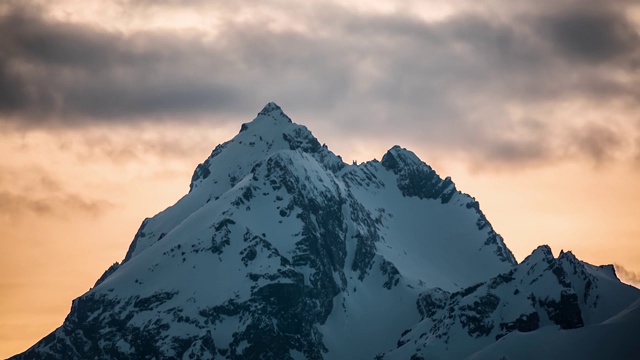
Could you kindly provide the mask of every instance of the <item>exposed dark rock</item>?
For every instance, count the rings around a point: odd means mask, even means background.
[[[417,301],[417,307],[423,321],[426,318],[433,318],[436,314],[438,312],[444,309],[451,294],[447,292],[438,288],[434,288],[429,291],[424,293],[420,295]]]
[[[120,264],[119,262],[116,262],[110,266],[101,276],[96,282],[94,285],[94,287],[98,286],[100,284],[105,280],[119,268]]]
[[[509,322],[500,323],[500,330],[508,333],[513,331],[526,332],[530,332],[538,329],[540,320],[539,314],[537,312],[533,312],[528,314],[523,314],[513,321]]]
[[[584,326],[581,312],[578,301],[578,295],[572,292],[564,291],[561,294],[559,302],[553,299],[539,300],[539,304],[547,313],[547,314],[552,321],[563,329],[572,329],[582,327]]]
[[[387,169],[394,172],[398,177],[397,184],[403,195],[409,197],[415,196],[421,199],[440,199],[442,203],[447,203],[456,191],[455,186],[449,177],[443,180],[438,175],[432,168],[417,159],[414,154],[406,150],[396,146],[387,152],[383,157],[381,163]]]
[[[462,313],[459,316],[461,325],[468,330],[469,335],[476,337],[488,336],[492,331],[494,327],[494,324],[490,316],[497,308],[500,302],[500,298],[492,294],[487,294],[474,301],[472,305],[464,305],[459,308]]]
[[[123,264],[130,260],[131,256],[132,257],[137,245],[139,238],[143,238],[147,235],[144,231],[144,229],[147,224],[149,220],[149,218],[145,218],[142,222],[132,242],[129,247],[124,259],[122,262]]]
[[[381,262],[380,269],[382,274],[388,276],[384,283],[383,287],[389,290],[393,287],[398,285],[400,273],[393,263],[386,260]]]

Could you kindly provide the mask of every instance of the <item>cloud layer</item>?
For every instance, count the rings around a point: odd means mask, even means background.
[[[21,127],[64,126],[172,120],[191,122],[210,116],[218,124],[241,120],[271,99],[294,112],[313,115],[311,121],[325,121],[323,125],[363,137],[382,138],[392,132],[435,149],[460,153],[475,162],[525,166],[582,157],[599,164],[637,151],[640,90],[640,36],[632,2],[579,0],[544,3],[492,1],[481,7],[465,1],[456,2],[440,17],[428,18],[438,8],[415,11],[415,1],[393,2],[391,10],[365,11],[348,3],[310,3],[304,6],[279,1],[230,3],[124,1],[115,13],[125,19],[104,27],[88,16],[73,20],[55,15],[57,7],[70,6],[67,2],[37,3],[10,2],[4,5],[0,22],[0,119]],[[152,26],[136,26],[144,16]]]

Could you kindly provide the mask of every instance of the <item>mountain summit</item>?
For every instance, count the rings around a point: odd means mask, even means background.
[[[379,160],[350,166],[319,142],[306,127],[293,123],[277,104],[269,103],[232,139],[220,145],[194,170],[189,192],[174,205],[143,221],[122,262],[111,266],[89,291],[75,300],[63,325],[14,359],[427,359],[494,358],[516,354],[519,349],[554,338],[559,334],[585,333],[593,338],[614,331],[640,331],[638,316],[639,290],[619,282],[611,266],[597,267],[580,261],[568,251],[555,258],[548,247],[541,246],[519,265],[472,197],[457,190],[451,178],[443,178],[410,151],[395,145]],[[621,357],[638,349],[636,342],[621,338],[611,346]],[[579,336],[567,335],[568,342],[553,342],[558,354],[579,342]]]

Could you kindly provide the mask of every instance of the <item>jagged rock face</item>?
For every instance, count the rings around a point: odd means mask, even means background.
[[[527,258],[507,273],[501,274],[487,281],[450,294],[439,289],[430,289],[419,297],[417,306],[421,309],[422,319],[415,327],[403,333],[398,342],[398,347],[384,354],[386,359],[401,359],[413,356],[427,358],[445,352],[452,358],[465,358],[473,353],[513,332],[527,333],[550,326],[565,330],[575,329],[598,323],[602,319],[608,319],[624,309],[638,296],[636,289],[622,284],[606,269],[589,265],[578,260],[569,252],[554,258],[548,246],[540,246]],[[607,297],[611,301],[612,296],[601,290],[616,286],[616,303],[608,306],[598,306],[599,297]],[[466,343],[467,347],[454,347],[450,344]]]
[[[378,161],[349,166],[319,142],[305,127],[293,123],[275,103],[269,103],[235,138],[216,147],[209,158],[195,169],[188,194],[163,212],[144,220],[122,262],[111,266],[89,292],[75,300],[63,325],[17,358],[71,359],[76,358],[111,359],[115,358],[254,359],[407,358],[434,355],[457,359],[514,332],[526,332],[554,324],[566,330],[608,319],[638,297],[637,290],[624,288],[624,296],[612,300],[607,294],[622,287],[610,269],[588,266],[566,252],[556,259],[542,247],[519,266],[474,199],[458,191],[450,178],[444,179],[408,150],[395,146]]]

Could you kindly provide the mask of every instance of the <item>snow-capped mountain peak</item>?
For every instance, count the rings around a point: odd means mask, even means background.
[[[494,229],[474,198],[457,190],[451,178],[443,178],[410,151],[395,145],[378,161],[349,166],[316,139],[306,127],[294,123],[276,103],[268,103],[234,138],[220,145],[194,170],[189,192],[174,205],[143,221],[123,260],[107,269],[90,291],[73,301],[71,310],[63,325],[16,359],[47,358],[316,359],[416,359],[425,358],[462,359],[520,332],[536,332],[550,327],[568,330],[601,323],[618,314],[637,314],[636,308],[622,311],[640,297],[639,290],[620,283],[611,268],[588,265],[566,251],[554,258],[549,246],[540,246],[519,265],[499,234]]]
[[[275,118],[283,118],[291,122],[291,119],[282,111],[281,107],[274,102],[268,102],[262,109],[258,114],[259,115],[270,115],[274,117]]]
[[[539,246],[528,256],[523,260],[523,263],[527,263],[536,264],[542,262],[550,263],[554,261],[554,257],[551,249],[548,245],[544,244]]]
[[[394,145],[391,149],[389,149],[382,159],[383,164],[387,163],[385,167],[391,169],[395,169],[401,167],[413,167],[422,165],[423,163],[414,153],[398,145]]]

